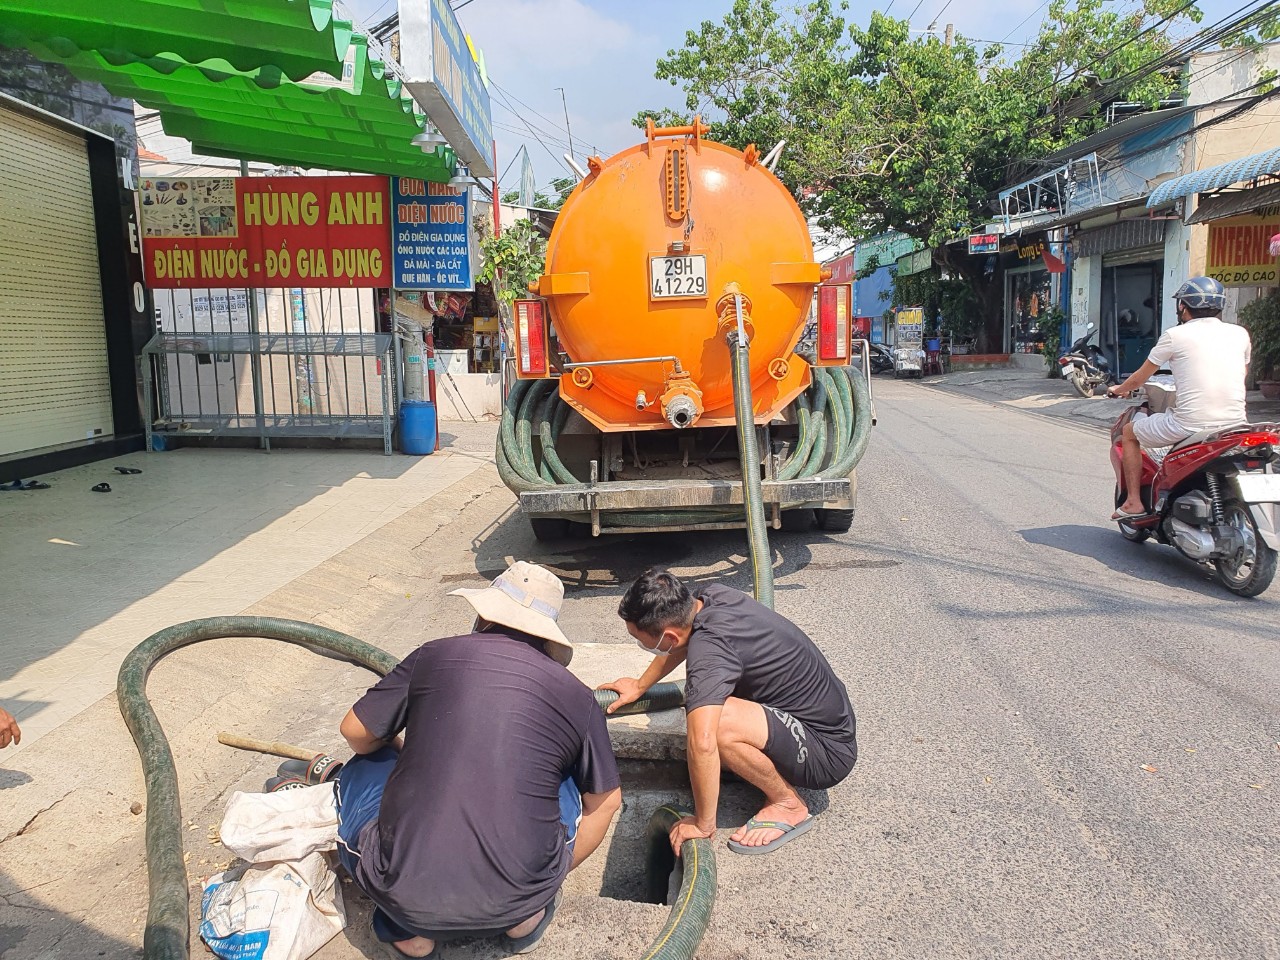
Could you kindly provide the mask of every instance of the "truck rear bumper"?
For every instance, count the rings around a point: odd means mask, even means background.
[[[521,510],[529,516],[558,516],[606,511],[702,509],[743,505],[742,482],[722,480],[663,480],[652,481],[603,482],[594,484],[559,485],[520,493],[519,498]],[[837,479],[809,478],[786,481],[762,481],[763,500],[766,504],[807,505],[838,505],[852,500],[853,490],[850,479],[843,477]]]

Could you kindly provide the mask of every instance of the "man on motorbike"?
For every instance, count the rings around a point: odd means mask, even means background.
[[[1168,447],[1197,432],[1232,426],[1246,421],[1245,378],[1251,347],[1248,333],[1243,327],[1220,320],[1226,302],[1224,285],[1214,279],[1202,276],[1187,280],[1176,292],[1178,326],[1165,332],[1140,368],[1120,385],[1107,389],[1108,397],[1125,396],[1140,388],[1156,371],[1167,367],[1173,375],[1177,399],[1175,409],[1137,418],[1124,426],[1122,462],[1127,497],[1110,519],[1123,520],[1144,516],[1149,512],[1141,497],[1142,448],[1152,449]]]

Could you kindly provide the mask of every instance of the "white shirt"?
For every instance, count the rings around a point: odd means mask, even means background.
[[[1251,344],[1247,330],[1239,325],[1222,322],[1219,318],[1209,317],[1189,321],[1166,331],[1149,355],[1149,361],[1159,367],[1169,369],[1174,377],[1176,390],[1176,408],[1172,411],[1181,425],[1193,431],[1212,429],[1247,421],[1245,377],[1251,354]]]

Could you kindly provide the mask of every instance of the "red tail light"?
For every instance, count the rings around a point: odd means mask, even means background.
[[[1241,454],[1268,455],[1272,446],[1280,445],[1280,434],[1269,432],[1256,432],[1239,435],[1233,438],[1236,442],[1234,446],[1222,452],[1219,456],[1232,456]]]
[[[515,323],[517,374],[519,379],[541,379],[549,376],[548,348],[548,333],[544,301],[536,299],[516,300],[513,305]]]
[[[1067,356],[1058,358],[1058,362],[1060,366],[1065,366],[1072,362],[1070,360]]]
[[[850,360],[852,286],[848,284],[830,284],[819,287],[817,356],[818,365],[844,365]]]

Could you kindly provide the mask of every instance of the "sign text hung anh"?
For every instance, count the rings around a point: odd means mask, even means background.
[[[1206,274],[1228,286],[1274,286],[1280,276],[1277,266],[1277,258],[1271,255],[1269,247],[1271,238],[1280,232],[1280,216],[1245,215],[1209,222]]]
[[[471,208],[468,190],[411,178],[394,178],[393,183],[393,208],[394,288],[403,290],[474,291],[473,260],[470,247],[471,227]]]
[[[211,178],[145,179],[141,184],[144,261],[147,281],[152,288],[307,287],[388,287],[391,283],[390,202],[387,178],[374,176]]]

